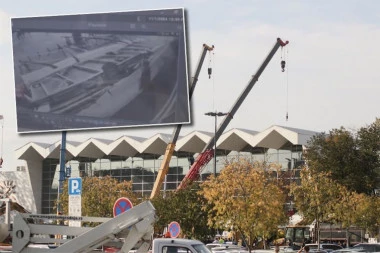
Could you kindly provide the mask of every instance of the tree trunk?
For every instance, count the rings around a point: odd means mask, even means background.
[[[316,220],[316,224],[317,240],[317,248],[318,246],[317,250],[319,251],[320,249],[320,223],[318,219]]]
[[[263,249],[266,249],[266,240],[264,235],[263,238]]]

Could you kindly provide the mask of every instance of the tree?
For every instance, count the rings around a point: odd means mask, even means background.
[[[208,204],[205,198],[197,193],[200,189],[199,183],[193,183],[187,187],[178,191],[170,192],[166,193],[167,196],[164,199],[163,195],[160,195],[151,200],[154,206],[155,206],[157,215],[159,219],[156,224],[156,231],[162,232],[163,230],[170,222],[175,221],[180,224],[182,236],[193,238],[204,241],[208,241],[208,236],[214,233],[214,230],[207,225],[207,209]]]
[[[154,197],[151,201],[156,210],[156,214],[158,218],[155,223],[154,228],[155,236],[159,236],[163,234],[164,229],[167,228],[168,224],[172,221],[174,221],[172,216],[171,215],[171,210],[172,206],[171,205],[170,198],[166,198],[161,192],[160,194]]]
[[[357,141],[359,149],[361,159],[360,160],[360,167],[366,171],[364,178],[361,179],[361,183],[368,183],[368,192],[364,192],[371,195],[375,195],[375,189],[380,189],[380,118],[377,118],[376,121],[367,127],[363,127],[359,129],[357,136]]]
[[[336,194],[336,199],[332,199],[331,208],[330,213],[328,213],[328,220],[333,223],[337,224],[341,224],[343,228],[349,228],[350,226],[355,224],[356,220],[358,207],[360,206],[362,201],[362,197],[367,196],[364,194],[358,194],[354,192],[350,192],[346,187],[339,185],[334,185],[334,188],[337,188],[339,192]]]
[[[351,200],[355,203],[354,218],[354,223],[359,226],[364,227],[370,235],[370,237],[375,237],[376,233],[380,237],[379,231],[380,227],[380,215],[379,217],[380,209],[380,197],[376,196],[370,196],[363,194],[355,194],[356,196]]]
[[[132,182],[128,181],[124,181],[118,182],[117,179],[108,176],[104,177],[87,177],[83,178],[82,187],[82,216],[105,217],[113,217],[113,206],[116,200],[121,197],[125,197],[129,198],[134,205],[138,205],[138,200],[135,193],[132,190]],[[68,214],[68,184],[66,180],[63,187],[63,192],[60,197],[60,201],[62,209],[64,214]]]
[[[315,221],[316,223],[316,237],[319,241],[319,224],[325,222],[339,224],[348,231],[351,225],[360,225],[362,218],[364,212],[368,212],[366,217],[370,217],[376,221],[378,214],[378,206],[376,210],[372,204],[373,211],[368,208],[368,200],[369,196],[364,194],[359,194],[349,190],[344,186],[340,185],[331,178],[328,172],[315,172],[305,167],[301,172],[301,182],[298,186],[295,182],[291,187],[291,191],[290,192],[293,196],[297,208],[304,217],[304,221],[309,224]],[[349,237],[348,232],[347,233],[347,242]]]
[[[379,156],[380,148],[380,119],[376,119],[374,123],[367,127],[363,127],[357,132],[347,130],[343,127],[331,130],[328,134],[323,133],[313,136],[308,143],[305,155],[310,170],[317,172],[328,172],[329,176],[342,185],[347,187],[349,191],[354,191],[358,193],[374,194],[374,190],[380,186],[380,160]]]
[[[311,223],[315,220],[318,222],[324,222],[329,221],[333,212],[334,205],[338,203],[341,197],[340,194],[343,188],[332,180],[327,172],[322,172],[316,173],[307,168],[303,168],[300,175],[301,181],[299,185],[295,183],[292,184],[290,193],[293,195],[296,207],[302,214],[306,223]]]
[[[290,194],[292,194],[294,198],[295,205],[297,209],[303,216],[303,221],[309,224],[315,221],[316,223],[316,236],[319,245],[319,223],[327,221],[328,214],[332,213],[332,207],[331,205],[334,201],[339,190],[334,187],[329,186],[337,186],[332,183],[332,179],[328,177],[328,173],[324,172],[316,173],[312,173],[312,171],[306,168],[303,168],[300,175],[301,179],[301,183],[299,185],[295,183],[292,184]]]
[[[254,240],[260,237],[264,239],[268,238],[270,234],[277,231],[277,226],[285,221],[284,202],[285,197],[275,180],[271,178],[265,170],[269,168],[265,163],[256,162],[252,163],[247,160],[243,159],[238,161],[233,161],[227,164],[218,177],[211,176],[210,180],[204,182],[201,186],[200,194],[206,198],[212,205],[212,209],[208,211],[208,224],[216,228],[222,228],[231,227],[236,231],[241,233],[250,251],[253,249]]]

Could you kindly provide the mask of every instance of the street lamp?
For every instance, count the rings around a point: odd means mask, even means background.
[[[230,114],[228,113],[219,112],[215,111],[216,112],[208,112],[204,114],[207,116],[211,116],[215,118],[215,124],[214,141],[214,175],[216,178],[216,141],[217,125],[217,117],[220,116],[224,116]]]

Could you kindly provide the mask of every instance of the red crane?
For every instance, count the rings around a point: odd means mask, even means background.
[[[279,37],[275,44],[270,52],[254,75],[252,77],[248,84],[234,104],[228,114],[224,118],[215,134],[214,138],[211,138],[210,140],[203,150],[198,156],[179,186],[178,186],[177,190],[184,188],[190,183],[197,179],[202,168],[212,159],[214,155],[213,148],[213,144],[217,141],[224,131],[240,106],[249,93],[252,88],[255,84],[262,73],[279,48],[287,45],[288,41],[283,42]],[[281,67],[284,68],[284,63],[281,61]]]

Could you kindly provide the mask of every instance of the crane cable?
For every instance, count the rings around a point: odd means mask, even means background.
[[[289,47],[287,45],[285,53],[282,46],[281,49],[281,64],[282,72],[285,72],[286,69],[286,117],[285,117],[287,122],[289,117],[289,114],[288,116],[289,98],[289,83],[288,81],[289,67],[288,67],[289,65],[287,61],[288,55],[288,49]],[[288,66],[285,68],[286,64]]]
[[[289,103],[289,83],[288,79],[289,73],[289,63],[286,65],[288,65],[286,73],[286,121],[288,121],[288,117]],[[286,58],[288,62],[288,48],[290,47],[286,47]]]
[[[210,79],[212,71],[212,70],[215,66],[215,59],[214,61],[215,54],[213,49],[212,53],[210,50],[209,53],[209,62],[208,69],[209,79]],[[212,76],[212,92],[213,96],[212,101],[212,111],[216,113],[217,111],[215,103],[216,92],[215,85],[215,79],[213,74]],[[213,116],[215,117],[212,125],[213,125],[214,129],[214,146],[215,144],[214,151],[214,155],[215,169],[216,167],[216,139],[217,119],[217,115]]]
[[[208,54],[209,61],[208,64],[208,73],[209,79],[211,79],[211,75],[212,75],[212,85],[213,100],[213,104],[212,106],[214,111],[216,110],[215,107],[215,83],[214,74],[213,76],[212,73],[212,71],[214,67],[214,59],[213,61],[214,55],[214,50],[211,51],[213,52],[209,51]]]

